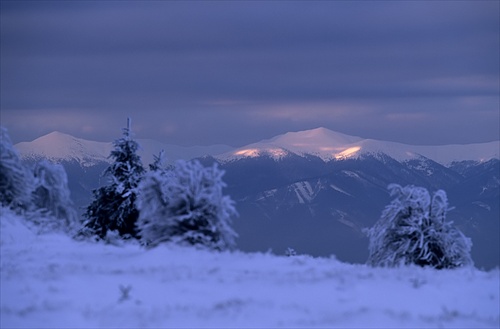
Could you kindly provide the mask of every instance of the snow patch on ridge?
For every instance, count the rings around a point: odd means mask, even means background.
[[[349,196],[353,197],[352,196],[351,194],[347,192],[335,185],[331,184],[330,187],[335,190],[348,196]]]
[[[352,171],[346,170],[342,170],[341,172],[345,175],[349,177],[360,179],[362,178],[356,173]]]
[[[295,192],[300,204],[309,203],[314,197],[314,192],[309,182],[305,181],[301,182],[299,182],[292,185],[294,192]]]

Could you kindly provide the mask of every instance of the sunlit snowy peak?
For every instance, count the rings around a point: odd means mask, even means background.
[[[485,161],[499,157],[500,142],[496,141],[487,143],[459,145],[425,146],[409,145],[400,143],[376,140],[347,135],[329,130],[325,128],[317,128],[311,130],[287,133],[270,139],[248,145],[220,155],[216,157],[222,161],[232,161],[243,158],[256,157],[266,155],[278,160],[291,153],[301,156],[308,155],[314,155],[326,161],[356,158],[366,154],[378,155],[384,154],[399,161],[415,159],[424,157],[445,165],[449,164],[454,161],[470,160],[479,161]]]

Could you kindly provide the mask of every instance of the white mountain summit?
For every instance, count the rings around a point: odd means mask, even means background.
[[[211,155],[220,161],[227,162],[247,157],[255,157],[265,155],[278,159],[292,153],[300,156],[311,155],[317,156],[324,160],[355,158],[368,153],[376,154],[383,153],[399,161],[409,160],[423,156],[442,164],[447,165],[454,161],[472,160],[477,161],[485,161],[495,158],[499,158],[500,141],[475,144],[431,146],[419,146],[369,139],[348,135],[322,128],[318,128],[310,130],[291,132],[235,149],[226,145],[184,147],[165,144],[157,141],[145,139],[137,139],[142,149],[138,152],[143,158],[144,165],[152,162],[153,155],[164,149],[169,162],[179,159],[189,159],[207,155]],[[15,145],[23,159],[34,159],[47,158],[53,161],[76,161],[87,167],[103,161],[109,161],[108,157],[113,146],[111,142],[103,142],[89,141],[58,132],[53,132],[30,142],[22,142]]]
[[[233,161],[240,158],[267,155],[277,159],[291,153],[303,156],[308,154],[317,156],[326,161],[337,159],[355,158],[368,153],[376,154],[383,153],[399,161],[409,160],[423,156],[442,164],[447,165],[454,161],[472,160],[477,161],[485,161],[495,158],[499,158],[500,141],[475,144],[431,146],[418,146],[392,142],[369,139],[347,135],[329,130],[325,128],[318,128],[310,130],[288,133],[242,147],[216,157],[223,161]]]
[[[92,166],[99,162],[108,161],[108,157],[112,148],[112,143],[90,141],[78,138],[59,132],[55,131],[29,142],[22,142],[15,145],[20,154],[22,159],[32,159],[36,160],[41,158],[45,158],[57,162],[62,160],[71,161],[75,160],[84,166]]]
[[[110,162],[109,156],[113,146],[112,142],[101,142],[91,141],[74,137],[70,135],[59,132],[53,132],[29,142],[22,142],[15,145],[22,159],[31,159],[36,160],[45,158],[55,162],[66,161],[75,161],[86,167],[92,166],[100,162]],[[231,146],[223,145],[201,146],[184,147],[166,144],[154,140],[146,139],[137,139],[140,148],[138,153],[142,158],[144,166],[153,162],[153,155],[157,155],[162,150],[164,150],[168,161],[173,162],[179,159],[184,159],[186,160],[207,155],[217,154],[233,150]]]

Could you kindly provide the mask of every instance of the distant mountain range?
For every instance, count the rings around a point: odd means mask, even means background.
[[[152,155],[164,149],[169,160],[197,158],[207,165],[216,162],[226,171],[224,179],[228,185],[226,191],[236,202],[240,217],[233,223],[240,236],[238,243],[240,249],[250,251],[266,251],[270,249],[279,254],[290,246],[300,253],[326,256],[334,253],[339,259],[350,262],[364,262],[367,257],[367,239],[362,233],[362,228],[372,226],[390,200],[386,187],[391,183],[423,186],[431,190],[443,189],[447,192],[452,209],[448,216],[465,234],[473,239],[473,256],[477,266],[489,268],[499,265],[500,204],[500,141],[467,145],[419,146],[367,139],[343,134],[322,128],[305,131],[292,132],[236,149],[226,146],[196,147],[188,148],[162,144],[151,140],[138,140],[142,147],[141,153],[145,164],[151,163]],[[103,183],[100,174],[109,163],[108,156],[113,144],[87,141],[55,132],[28,143],[20,143],[16,145],[23,159],[28,162],[46,158],[63,164],[68,172],[70,188],[76,203],[84,208],[90,200],[90,190]]]
[[[153,155],[164,149],[169,161],[173,162],[178,159],[190,159],[210,155],[222,162],[227,162],[250,157],[269,156],[277,160],[290,154],[302,156],[315,156],[325,161],[357,158],[366,154],[385,154],[399,161],[411,160],[422,156],[447,166],[455,162],[469,160],[483,162],[495,158],[500,159],[500,141],[475,144],[435,146],[421,146],[369,139],[346,135],[323,128],[319,128],[310,130],[297,132],[291,132],[236,149],[226,145],[199,146],[185,147],[167,144],[148,139],[137,139],[141,147],[139,152],[145,163],[151,163]],[[98,142],[81,139],[59,132],[53,132],[30,142],[22,142],[15,145],[24,159],[47,158],[57,162],[75,160],[83,166],[91,166],[100,162],[109,162],[108,157],[112,148],[112,142]]]
[[[48,134],[29,142],[22,142],[15,145],[21,156],[25,160],[35,160],[44,158],[56,162],[63,162],[74,161],[85,167],[90,167],[102,163],[111,161],[108,157],[113,147],[112,142],[99,142],[86,140],[78,138],[57,131]],[[161,143],[157,141],[148,139],[137,139],[140,146],[139,152],[145,164],[153,163],[153,155],[157,155],[163,149],[167,157],[167,161],[172,162],[178,159],[183,159],[188,160],[197,157],[222,153],[235,149],[226,145],[199,146],[185,147]]]
[[[301,156],[313,155],[320,158],[324,161],[351,159],[358,158],[367,154],[385,154],[398,161],[404,161],[424,157],[445,165],[449,165],[453,162],[466,160],[485,161],[495,158],[500,158],[500,141],[476,144],[433,146],[420,146],[368,139],[347,135],[329,130],[324,127],[310,130],[297,132],[291,132],[263,141],[245,146],[236,150],[217,156],[218,160],[227,161],[248,157],[254,157],[267,155],[277,160],[289,154],[295,154]]]

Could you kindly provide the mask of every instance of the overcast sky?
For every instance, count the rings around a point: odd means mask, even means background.
[[[218,143],[239,146],[287,132],[323,127],[351,135],[414,144],[441,144],[482,142],[500,139],[499,54],[499,1],[487,1],[139,1],[1,1],[1,124],[7,127],[14,142],[28,141],[55,130],[92,140],[110,141],[120,136],[127,117],[131,115],[136,138],[153,138],[166,143],[184,145],[205,145]]]

